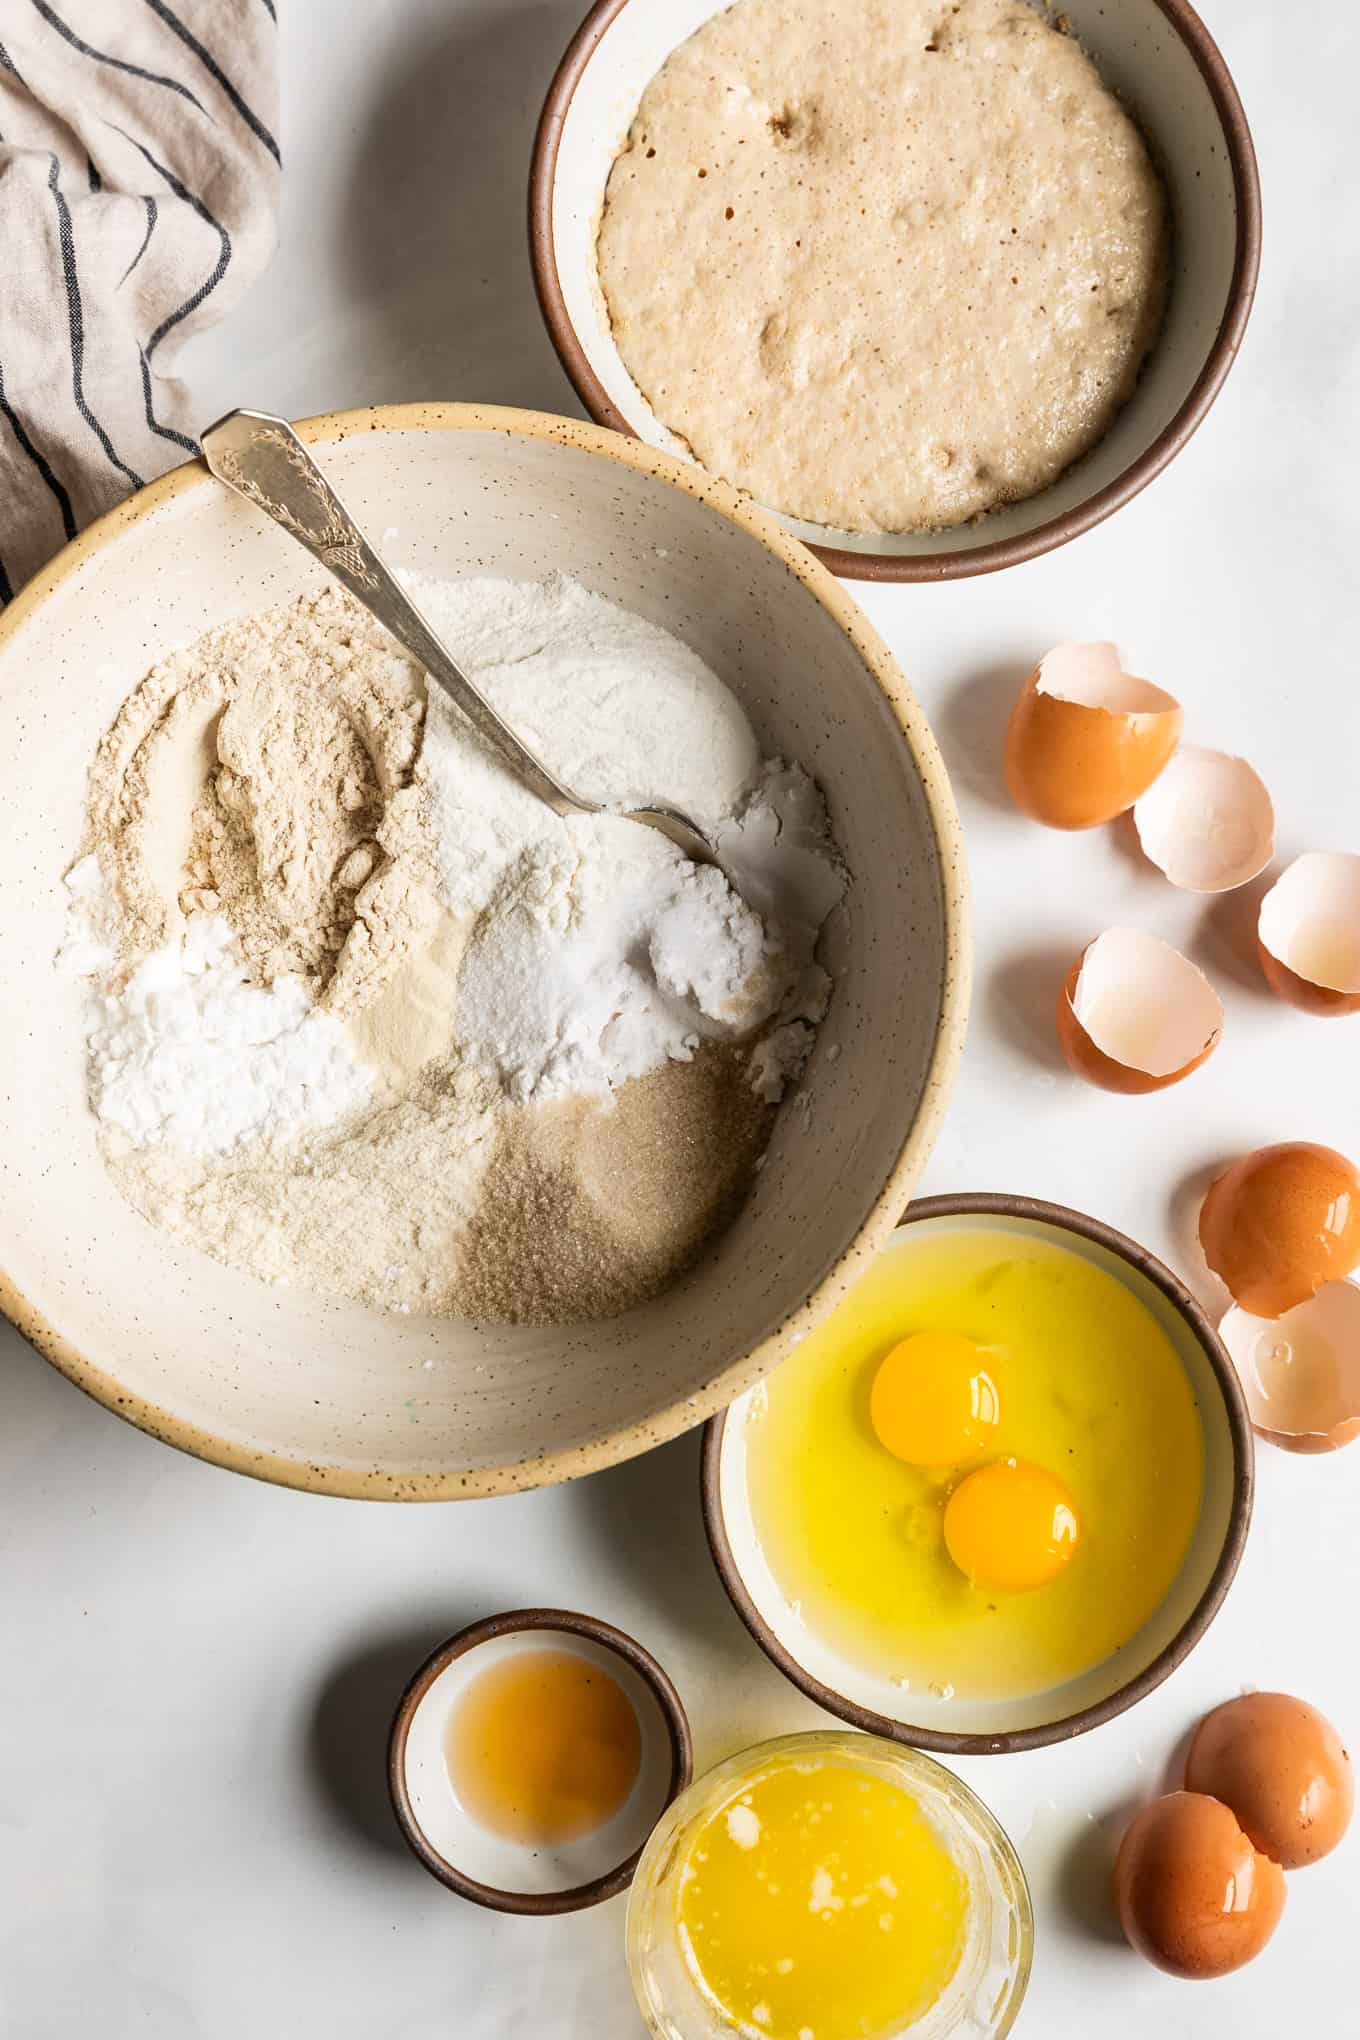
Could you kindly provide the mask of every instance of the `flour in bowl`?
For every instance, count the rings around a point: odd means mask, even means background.
[[[664,1288],[734,1213],[751,1181],[784,1083],[802,1068],[832,988],[813,952],[846,883],[817,788],[797,764],[764,759],[739,703],[694,653],[662,629],[558,575],[541,583],[412,581],[413,593],[483,690],[564,778],[607,804],[662,799],[695,814],[717,837],[738,890],[652,832],[608,814],[560,818],[533,798],[369,615],[336,589],[223,627],[165,661],[126,700],[91,769],[88,851],[68,875],[69,931],[60,962],[89,978],[89,1091],[107,1164],[130,1201],[151,1221],[245,1271],[390,1309],[552,1321],[614,1313]]]

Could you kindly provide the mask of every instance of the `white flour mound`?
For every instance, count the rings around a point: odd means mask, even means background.
[[[659,800],[689,813],[714,835],[737,890],[714,868],[696,868],[659,834],[605,815],[559,818],[535,799],[432,688],[423,756],[448,904],[480,915],[462,964],[457,1011],[458,1036],[474,1062],[497,1073],[512,1100],[541,1102],[575,1093],[608,1097],[622,1082],[691,1056],[704,1039],[745,1041],[777,1017],[780,1051],[752,1058],[753,1085],[773,1102],[804,1061],[831,987],[811,958],[820,927],[844,891],[845,874],[829,837],[822,797],[802,769],[760,760],[754,733],[735,698],[693,651],[664,630],[557,574],[536,585],[477,578],[452,585],[411,580],[412,591],[485,693],[567,784],[613,807],[641,806]]]
[[[556,573],[531,584],[477,576],[451,583],[403,576],[418,603],[491,703],[566,784],[605,805],[628,809],[661,798],[706,825],[728,813],[758,769],[759,754],[751,727],[733,695],[693,651],[660,627]],[[430,790],[445,886],[452,909],[478,912],[487,905],[507,871],[529,854],[568,851],[567,826],[511,774],[436,686],[430,688],[422,768]]]
[[[143,959],[122,990],[93,999],[87,1037],[91,1103],[97,1115],[139,1149],[167,1145],[192,1155],[222,1154],[259,1135],[287,1141],[363,1108],[370,1096],[369,1074],[352,1058],[344,1025],[316,1007],[301,976],[281,976],[267,990],[250,984],[232,930],[222,917],[195,915],[163,946]]]
[[[815,1044],[815,1030],[828,1009],[833,980],[814,957],[822,927],[845,893],[846,873],[831,839],[824,800],[817,786],[800,765],[767,760],[745,801],[717,833],[718,850],[742,897],[767,926],[779,929],[788,971],[775,1025],[756,1043],[750,1058],[751,1087],[768,1103],[778,1103],[789,1084],[799,1079]]]
[[[496,896],[462,967],[457,1022],[470,1053],[495,1066],[512,1098],[544,1100],[583,1090],[602,1094],[671,1060],[688,1060],[703,1038],[731,1038],[752,1032],[771,1012],[785,989],[777,955],[757,918],[716,870],[695,868],[658,834],[633,824],[606,818],[580,818],[567,824],[568,854],[545,856],[513,871]]]

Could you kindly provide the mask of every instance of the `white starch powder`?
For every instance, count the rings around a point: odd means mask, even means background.
[[[828,835],[822,798],[801,768],[761,764],[754,733],[732,694],[689,648],[665,631],[557,574],[536,585],[475,578],[449,585],[411,580],[412,592],[487,696],[565,780],[590,797],[623,808],[660,800],[688,812],[714,835],[737,891],[714,869],[697,869],[658,833],[606,816],[557,817],[530,794],[433,689],[423,763],[431,789],[440,864],[451,904],[485,910],[472,936],[460,979],[458,1027],[467,1052],[497,1073],[515,1100],[609,1093],[621,1082],[691,1056],[702,1040],[748,1039],[772,1016],[799,1024],[823,1017],[830,983],[811,961],[819,928],[844,891],[844,874]],[[812,1042],[806,1027],[783,1051],[778,1079],[764,1057],[755,1072],[762,1094],[775,1097]]]
[[[120,993],[102,995],[94,1002],[88,1033],[91,1103],[98,1116],[139,1148],[166,1145],[194,1155],[220,1154],[262,1135],[285,1141],[359,1111],[370,1101],[369,1075],[355,1062],[343,1025],[316,1007],[301,976],[281,976],[268,989],[250,985],[230,925],[220,916],[195,915],[167,944],[143,958]]]

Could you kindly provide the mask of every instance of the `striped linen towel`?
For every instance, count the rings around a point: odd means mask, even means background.
[[[187,390],[172,371],[180,344],[230,309],[272,254],[279,181],[275,0],[0,0],[0,605],[71,536],[133,488],[198,451],[189,427]]]

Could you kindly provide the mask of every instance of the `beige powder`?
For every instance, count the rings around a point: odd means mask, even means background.
[[[263,1278],[398,1311],[499,1321],[557,1323],[619,1314],[663,1290],[736,1213],[770,1133],[775,1110],[754,1098],[733,1050],[706,1045],[691,1063],[676,1063],[622,1087],[612,1112],[588,1102],[510,1108],[495,1081],[446,1061],[429,1066],[404,1097],[341,1131],[283,1150],[262,1139],[208,1164],[161,1150],[129,1150],[105,1138],[106,1159],[125,1196],[145,1217],[220,1260]]]
[[[664,1289],[736,1210],[767,1140],[774,1110],[752,1096],[743,1051],[715,1046],[622,1087],[612,1111],[593,1101],[515,1107],[495,1079],[464,1064],[457,1046],[457,973],[474,921],[451,910],[440,883],[422,764],[423,677],[349,597],[332,591],[219,629],[156,668],[129,698],[99,749],[89,784],[92,846],[123,907],[118,978],[195,914],[225,914],[257,984],[297,972],[347,1028],[355,1057],[373,1074],[371,1108],[302,1141],[260,1138],[210,1157],[133,1146],[112,1126],[100,1128],[106,1162],[128,1201],[148,1219],[220,1261],[262,1278],[397,1311],[551,1323],[615,1314]]]
[[[290,1284],[392,1310],[433,1313],[457,1312],[456,1288],[467,1230],[477,1212],[482,1184],[507,1108],[492,1080],[439,1063],[429,1068],[402,1099],[312,1140],[282,1148],[261,1139],[208,1162],[159,1149],[127,1151],[106,1139],[106,1158],[125,1196],[144,1216],[219,1260],[273,1282]]]
[[[1140,134],[1078,45],[1022,0],[738,0],[677,49],[648,87],[608,183],[599,237],[599,273],[620,354],[659,418],[687,442],[700,462],[776,508],[838,529],[893,532],[946,527],[1043,489],[1107,432],[1160,328],[1167,267],[1167,198]]]
[[[300,972],[339,1018],[359,1011],[379,993],[406,954],[430,938],[438,913],[431,848],[423,828],[416,770],[424,718],[424,676],[365,611],[338,591],[224,625],[155,669],[129,698],[97,752],[89,790],[95,849],[127,908],[125,951],[133,957],[162,942],[182,911],[222,911],[232,923],[254,981],[267,985],[284,972]]]

